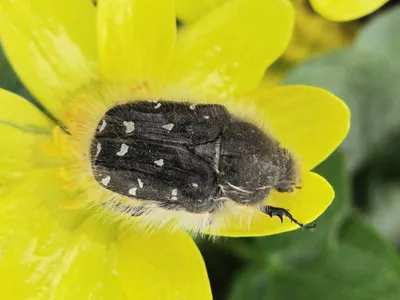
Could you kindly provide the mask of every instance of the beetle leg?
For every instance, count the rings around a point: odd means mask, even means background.
[[[286,217],[293,222],[303,228],[309,229],[310,230],[315,228],[316,226],[316,222],[314,221],[313,223],[309,224],[303,224],[299,222],[290,214],[288,210],[281,208],[270,206],[263,206],[262,208],[261,206],[261,211],[271,217],[276,216],[283,222],[283,217]]]

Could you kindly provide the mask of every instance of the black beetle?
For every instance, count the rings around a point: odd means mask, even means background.
[[[118,105],[108,110],[99,123],[91,144],[91,160],[94,177],[102,186],[116,193],[136,199],[145,200],[167,210],[182,210],[192,213],[211,213],[221,209],[226,201],[233,201],[239,204],[252,206],[259,205],[259,209],[270,216],[287,217],[301,227],[307,227],[294,219],[288,211],[282,208],[260,205],[273,189],[282,192],[293,192],[298,180],[298,168],[295,160],[288,150],[280,146],[278,141],[269,136],[256,126],[248,122],[243,121],[229,113],[224,106],[215,104],[199,104],[159,100],[144,100]],[[132,215],[140,215],[144,207],[139,207],[136,212],[129,210]]]

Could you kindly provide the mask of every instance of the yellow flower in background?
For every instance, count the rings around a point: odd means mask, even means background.
[[[106,203],[117,200],[124,204],[129,198],[116,195],[100,186],[91,174],[90,145],[99,123],[107,110],[118,104],[136,101],[160,99],[223,104],[231,112],[258,124],[294,154],[301,166],[302,189],[291,193],[272,192],[267,204],[287,209],[302,223],[311,222],[324,212],[335,195],[325,179],[310,171],[323,160],[341,143],[349,130],[349,111],[342,101],[326,91],[315,87],[292,86],[254,91],[260,83],[266,68],[280,56],[287,46],[292,32],[294,17],[290,2],[281,0],[235,0],[216,9],[196,23],[176,32],[174,0],[101,0],[96,9],[90,1],[0,0],[1,39],[8,58],[24,83],[49,113],[45,115],[29,102],[7,91],[0,90],[0,287],[3,298],[12,299],[177,299],[212,299],[204,262],[191,237],[173,222],[180,218],[195,225],[198,215],[180,211],[168,219],[148,221],[145,216],[134,217],[108,209]],[[223,216],[224,226],[210,226],[202,228],[206,233],[228,236],[252,236],[274,234],[299,228],[287,219],[271,218],[252,207],[237,207],[234,214]]]
[[[292,39],[281,59],[288,63],[296,63],[305,60],[314,56],[329,52],[342,47],[350,43],[355,36],[357,26],[355,22],[349,23],[338,23],[325,19],[310,9],[309,4],[307,0],[292,0],[293,5],[295,10],[296,20]]]
[[[295,64],[315,56],[331,52],[336,49],[341,48],[351,43],[355,36],[359,25],[355,22],[339,23],[326,19],[311,9],[308,0],[291,0],[295,10],[295,24],[292,38],[289,45],[278,61],[267,70],[262,86],[274,86],[280,83],[288,71],[293,68]]]
[[[375,11],[381,7],[390,0],[310,0],[310,2],[315,11],[319,13],[326,18],[335,21],[348,21],[357,19],[367,15]]]
[[[326,18],[335,21],[348,21],[357,19],[367,15],[377,10],[390,0],[309,0],[314,10]],[[185,0],[177,0],[177,15],[179,19],[185,23],[192,23],[217,6],[232,0],[205,0],[201,1]],[[294,2],[297,0],[291,0]]]

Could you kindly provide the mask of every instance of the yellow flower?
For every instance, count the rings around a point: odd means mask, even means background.
[[[346,21],[358,19],[375,11],[390,0],[309,0],[314,10],[326,18],[335,21]],[[232,0],[205,0],[201,1],[185,0],[177,0],[177,16],[181,21],[190,23],[195,21],[216,6]]]
[[[115,105],[141,99],[164,99],[223,104],[234,114],[258,123],[296,156],[301,166],[302,189],[292,193],[272,192],[267,204],[288,209],[300,222],[307,223],[318,217],[330,204],[334,196],[332,188],[322,177],[310,171],[330,154],[343,140],[349,129],[349,111],[343,102],[328,92],[315,87],[293,86],[254,91],[262,79],[265,69],[283,53],[289,41],[293,26],[293,11],[289,2],[284,0],[237,0],[217,9],[199,21],[176,33],[174,0],[100,0],[96,9],[90,1],[0,0],[1,37],[5,51],[14,68],[27,87],[48,111],[46,115],[21,97],[0,89],[0,286],[2,298],[10,299],[211,299],[211,293],[203,260],[191,237],[173,221],[179,219],[195,226],[198,215],[178,211],[169,219],[148,220],[144,217],[134,217],[108,209],[110,201],[127,202],[129,198],[116,195],[102,187],[93,179],[89,153],[91,140],[99,122],[106,111]],[[282,223],[251,208],[237,206],[234,214],[222,215],[224,226],[211,225],[203,231],[228,236],[252,236],[273,234],[296,229],[297,225],[285,219]]]
[[[328,19],[335,21],[347,21],[357,19],[367,15],[375,11],[390,0],[310,0],[313,9]]]
[[[354,22],[338,23],[325,18],[310,9],[308,0],[291,0],[295,11],[295,24],[292,38],[289,45],[278,61],[268,69],[263,82],[263,86],[274,86],[280,83],[288,71],[292,69],[296,63],[303,61],[312,57],[333,51],[335,49],[341,48],[350,43],[354,38],[358,24]]]
[[[356,26],[355,22],[347,23],[341,23],[333,22],[322,17],[309,9],[307,0],[292,0],[296,16],[296,22],[291,42],[288,48],[285,52],[282,57],[286,63],[296,63],[317,55],[333,51],[335,49],[341,48],[348,44],[353,40],[356,30]]]

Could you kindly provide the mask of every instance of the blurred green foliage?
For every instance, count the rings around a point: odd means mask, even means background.
[[[284,83],[288,84],[299,83],[320,86],[334,93],[346,101],[352,112],[352,128],[343,146],[349,161],[350,167],[357,168],[378,151],[381,147],[400,127],[400,87],[399,83],[400,77],[400,9],[396,8],[378,17],[362,29],[354,45],[331,54],[314,59],[293,70],[287,77]]]
[[[331,91],[346,101],[352,112],[352,128],[342,147],[348,160],[354,179],[354,204],[363,212],[365,219],[369,220],[377,229],[395,245],[400,245],[400,227],[397,218],[399,205],[400,149],[400,7],[398,6],[378,16],[365,25],[353,45],[337,52],[310,60],[292,71],[285,80],[286,84],[298,83],[316,85]]]
[[[346,101],[352,112],[352,130],[342,147],[314,170],[329,180],[336,191],[335,201],[318,220],[315,232],[301,230],[268,237],[220,239],[216,241],[201,239],[197,241],[205,259],[211,282],[215,299],[243,300],[264,299],[270,300],[312,299],[339,300],[400,299],[400,257],[396,248],[400,246],[400,127],[400,7],[394,8],[370,20],[362,29],[353,45],[331,54],[315,58],[296,67],[287,77],[283,84],[308,84],[322,87],[336,94]],[[35,102],[13,72],[4,55],[0,51],[0,87],[17,93]]]

